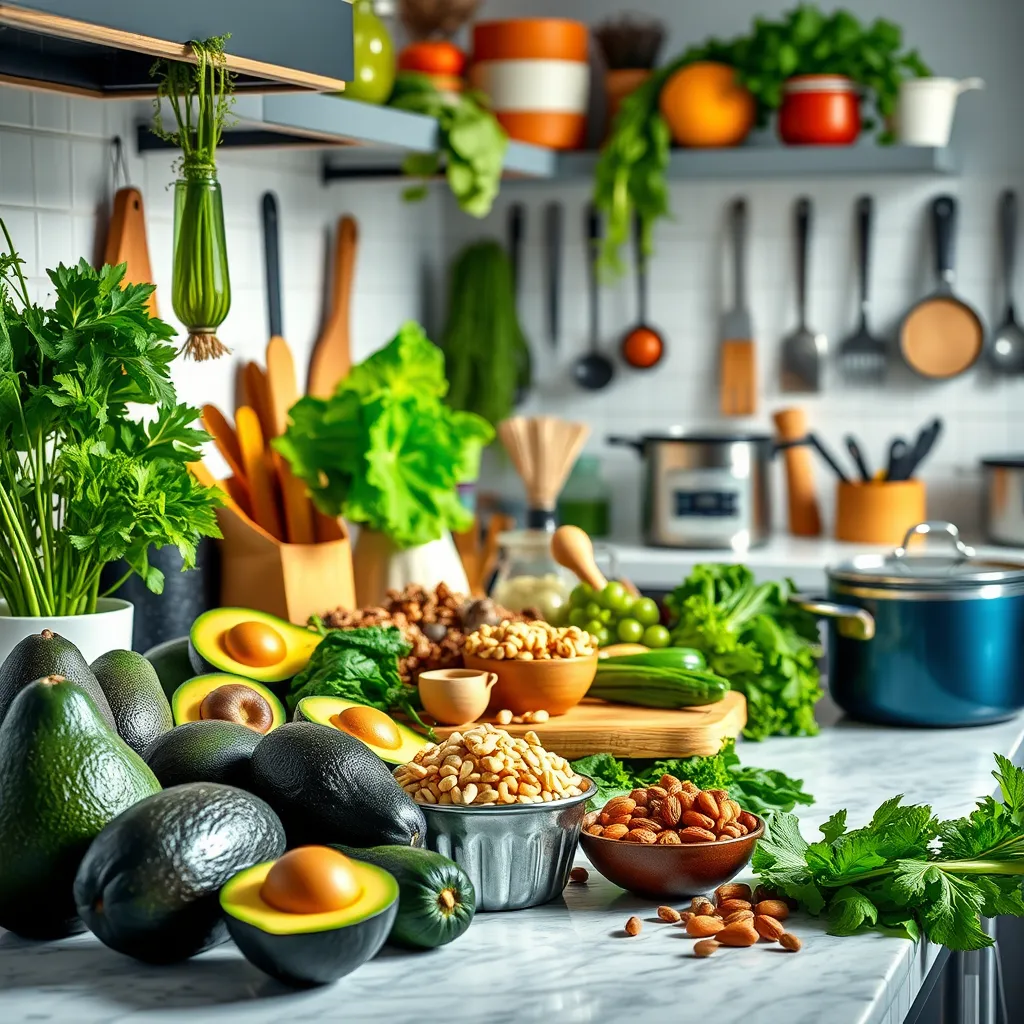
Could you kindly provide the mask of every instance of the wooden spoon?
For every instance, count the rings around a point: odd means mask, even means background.
[[[284,534],[275,498],[273,484],[265,458],[264,437],[258,416],[251,407],[243,406],[238,409],[236,415],[237,433],[252,500],[255,522],[280,541],[284,539]]]
[[[358,225],[354,218],[346,215],[339,220],[336,238],[334,265],[330,293],[333,299],[329,315],[314,349],[309,370],[308,393],[315,397],[326,398],[333,392],[337,383],[347,375],[351,367],[350,316],[352,285],[354,276],[358,243]]]
[[[557,563],[574,573],[580,580],[589,585],[596,591],[603,590],[608,581],[596,564],[592,541],[586,532],[576,526],[563,526],[554,531],[551,541],[551,553]]]

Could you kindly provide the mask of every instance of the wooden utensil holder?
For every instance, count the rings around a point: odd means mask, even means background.
[[[926,520],[926,488],[921,480],[892,481],[838,482],[835,536],[837,540],[859,543],[898,546],[910,528]]]
[[[297,624],[305,624],[312,614],[320,615],[335,608],[354,608],[355,604],[351,542],[342,521],[326,520],[334,525],[333,538],[313,544],[292,544],[279,541],[234,508],[223,507],[216,510],[222,535],[221,605],[258,609]],[[318,537],[324,528],[318,523]]]

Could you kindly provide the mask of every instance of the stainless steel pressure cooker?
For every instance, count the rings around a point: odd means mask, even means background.
[[[608,443],[629,446],[640,453],[644,461],[643,523],[646,544],[655,546],[742,551],[768,543],[771,532],[771,501],[770,462],[777,447],[770,436],[759,434],[667,434],[639,438],[609,437]]]

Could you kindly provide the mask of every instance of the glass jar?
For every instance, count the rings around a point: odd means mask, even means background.
[[[173,270],[172,275],[172,304],[175,315],[189,331],[189,347],[194,349],[197,358],[203,358],[206,347],[212,350],[206,357],[220,354],[216,332],[227,316],[232,304],[222,198],[220,183],[211,175],[178,180],[175,185]]]
[[[601,476],[601,462],[597,456],[583,455],[578,459],[557,503],[560,524],[577,526],[593,538],[607,537],[610,531],[610,490]]]
[[[511,611],[520,612],[529,608],[536,609],[545,621],[557,626],[566,624],[569,607],[568,599],[575,581],[552,557],[550,549],[551,533],[541,530],[518,530],[499,534],[498,541],[501,551],[497,572],[490,595],[495,602]]]
[[[353,51],[355,70],[355,79],[346,85],[344,96],[353,99],[376,104],[383,104],[390,98],[396,75],[396,60],[392,37],[385,22],[376,11],[372,0],[355,0],[353,7]]]

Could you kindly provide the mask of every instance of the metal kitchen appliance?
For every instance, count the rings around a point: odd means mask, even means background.
[[[1013,546],[1024,546],[1024,455],[982,458],[984,481],[984,519],[987,539],[994,544]]]
[[[637,439],[613,436],[607,442],[634,448],[643,457],[645,477],[643,511],[644,537],[648,545],[681,548],[746,550],[766,544],[771,535],[771,497],[770,462],[778,447],[768,434],[680,433],[647,435]]]

